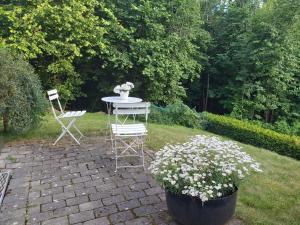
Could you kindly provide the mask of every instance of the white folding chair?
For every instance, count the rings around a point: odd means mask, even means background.
[[[144,141],[147,134],[147,123],[148,115],[150,112],[150,103],[146,102],[142,102],[140,103],[116,103],[112,106],[114,107],[113,113],[115,116],[115,123],[111,124],[112,142],[112,148],[115,153],[116,167],[116,172],[119,168],[136,167],[144,167]],[[119,166],[118,161],[121,157],[141,157],[141,164],[137,165],[127,165]],[[136,115],[145,115],[145,123],[140,122],[136,122]]]
[[[84,115],[87,111],[74,111],[64,112],[60,103],[58,94],[56,89],[51,90],[47,91],[51,105],[54,116],[57,122],[61,125],[62,129],[62,133],[60,135],[53,144],[54,145],[67,133],[73,138],[78,145],[80,145],[80,144],[79,140],[84,136],[80,131],[75,124],[76,120],[80,117]],[[77,140],[76,137],[69,131],[72,127],[79,133],[80,136]],[[56,99],[59,108],[60,114],[61,115],[57,115],[53,103]],[[61,119],[65,119],[69,121],[69,122],[66,126]]]
[[[7,188],[9,182],[10,176],[11,178],[10,171],[5,171],[7,172],[0,172],[0,208]]]

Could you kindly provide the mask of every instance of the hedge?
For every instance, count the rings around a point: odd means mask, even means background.
[[[272,130],[266,129],[259,126],[246,121],[243,121],[229,117],[206,113],[207,118],[208,122],[206,129],[211,132],[218,134],[223,135],[241,142],[248,144],[254,145],[258,147],[262,147],[276,152],[279,154],[288,156],[300,160],[300,137],[296,136],[292,136],[284,134],[279,133]]]

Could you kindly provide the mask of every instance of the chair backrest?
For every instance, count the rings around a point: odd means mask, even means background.
[[[148,119],[148,115],[150,112],[150,108],[149,110],[150,104],[149,102],[141,102],[139,103],[114,103],[113,106],[114,107],[113,114],[116,115],[116,123],[118,120],[118,116],[123,116],[121,115],[127,116],[127,117],[132,115],[135,122],[135,120],[136,115],[145,115],[146,124]]]
[[[53,103],[55,101],[57,101],[61,114],[65,113],[64,112],[61,105],[59,100],[59,96],[57,91],[58,90],[55,89],[47,91],[48,97],[51,104],[52,110],[55,117],[56,119],[57,117],[56,113]]]

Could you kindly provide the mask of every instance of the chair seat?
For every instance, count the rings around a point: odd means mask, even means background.
[[[83,116],[86,112],[85,110],[83,111],[73,111],[65,112],[65,113],[58,116],[58,118],[66,118],[79,117]]]
[[[129,135],[127,136],[134,135],[132,136],[139,135],[145,135],[147,132],[147,130],[144,124],[140,123],[138,124],[123,124],[125,125],[117,124],[113,124],[111,125],[112,131],[113,134],[116,135]]]

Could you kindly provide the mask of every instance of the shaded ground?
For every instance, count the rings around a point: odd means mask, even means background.
[[[67,141],[62,142],[56,146],[52,146],[52,143],[46,142],[16,143],[12,145],[7,145],[1,149],[0,158],[0,169],[12,170],[12,177],[0,213],[0,225],[6,225],[49,225],[80,224],[89,225],[128,224],[132,225],[153,224],[176,224],[168,214],[163,191],[148,172],[141,169],[121,169],[114,174],[114,159],[109,147],[103,138],[92,137],[84,140],[80,147]],[[239,225],[241,221],[234,219],[229,224]],[[148,152],[146,162],[151,161],[151,152]]]

